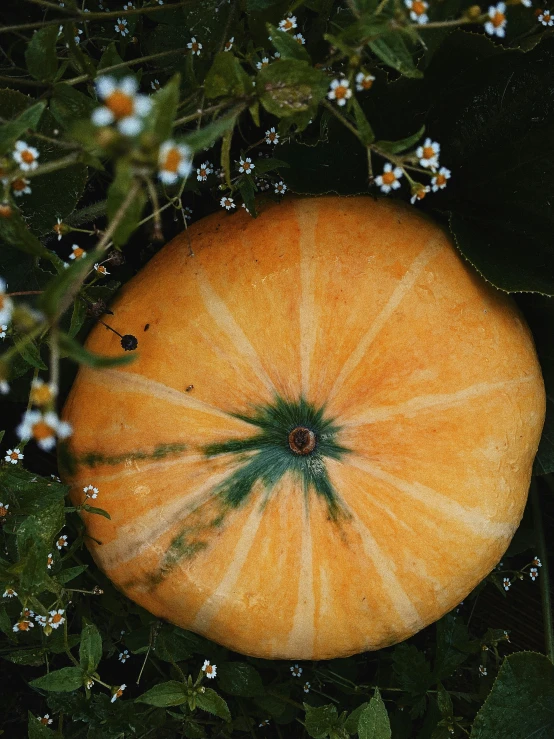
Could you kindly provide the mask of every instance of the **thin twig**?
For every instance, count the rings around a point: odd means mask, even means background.
[[[546,543],[540,500],[536,481],[532,479],[530,493],[534,522],[538,555],[541,563],[540,587],[544,627],[546,654],[550,660],[554,663],[554,629],[549,577],[549,570],[548,551]]]

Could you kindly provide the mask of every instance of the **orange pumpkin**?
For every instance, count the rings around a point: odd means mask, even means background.
[[[457,605],[500,560],[521,518],[545,413],[543,381],[530,333],[510,298],[485,283],[460,257],[446,234],[434,223],[401,204],[366,197],[294,199],[266,207],[259,218],[221,212],[200,221],[165,247],[118,294],[111,323],[118,331],[138,336],[138,361],[117,369],[80,369],[63,414],[74,425],[73,447],[78,465],[72,481],[74,502],[83,502],[82,487],[93,483],[100,491],[96,504],[108,510],[112,520],[84,513],[93,558],[123,592],[156,615],[244,653],[268,658],[325,659],[383,647],[407,638]],[[93,330],[86,346],[99,354],[120,355],[119,338],[100,325]]]

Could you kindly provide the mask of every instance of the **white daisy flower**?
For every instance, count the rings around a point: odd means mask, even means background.
[[[71,435],[72,429],[69,423],[60,420],[56,413],[51,411],[44,414],[40,411],[34,410],[32,411],[27,411],[16,431],[21,439],[28,439],[33,438],[41,449],[49,451],[55,446],[56,438],[64,439]]]
[[[355,80],[356,82],[356,90],[360,92],[368,90],[371,88],[375,79],[373,75],[363,72],[359,72],[356,76]]]
[[[118,655],[118,659],[123,663],[125,663],[130,657],[129,651],[126,649]]]
[[[279,181],[279,182],[275,184],[275,188],[274,190],[275,194],[282,195],[284,195],[287,189],[286,185],[283,181]]]
[[[305,40],[302,34],[300,33],[296,33],[298,34],[293,35],[293,37],[299,44],[304,45],[305,45]]]
[[[203,47],[201,43],[197,41],[195,37],[192,37],[190,42],[188,43],[187,44],[187,48],[190,49],[193,56],[195,55],[199,56],[201,51]]]
[[[100,265],[99,263],[94,263],[93,267],[96,273],[101,276],[106,276],[110,274],[110,273],[106,268],[104,265]]]
[[[13,627],[14,632],[23,631],[27,631],[35,626],[30,620],[26,619],[20,619]]]
[[[537,567],[542,567],[542,565],[541,560],[537,557],[536,556],[533,560],[532,564]]]
[[[50,718],[49,714],[46,714],[42,717],[37,717],[38,721],[43,725],[48,726],[46,725],[50,725],[53,723],[53,719]],[[63,8],[63,3],[62,6]]]
[[[58,217],[57,219],[57,223],[54,225],[52,230],[56,233],[57,233],[57,238],[59,242],[62,238],[62,232],[65,228],[63,224],[62,219]]]
[[[209,660],[205,660],[203,665],[202,670],[205,674],[207,678],[212,679],[216,677],[217,671],[217,667],[218,666],[211,664]]]
[[[161,87],[161,85],[158,79],[155,79],[151,81],[151,88],[155,91],[159,90]]]
[[[301,667],[296,663],[292,667],[291,665],[290,670],[291,672],[294,677],[300,677],[303,671],[303,668]]]
[[[12,155],[14,160],[18,163],[20,168],[24,171],[30,171],[35,169],[39,166],[37,160],[40,156],[39,152],[36,148],[29,146],[22,140],[18,140],[15,144],[15,150]]]
[[[159,157],[158,161],[159,171],[158,175],[160,180],[165,184],[170,185],[175,183],[180,178],[186,179],[190,174],[192,170],[192,164],[191,151],[189,147],[181,144],[178,144],[171,140],[168,140],[161,145],[159,152]]]
[[[120,699],[123,693],[123,692],[126,688],[126,684],[122,684],[117,688],[115,690],[113,694],[112,693],[111,702],[114,703],[119,697]]]
[[[16,178],[10,182],[12,190],[15,197],[20,197],[26,194],[31,194],[30,180],[20,177],[22,178]],[[3,184],[7,184],[8,180],[2,180]]]
[[[350,89],[348,80],[344,79],[336,79],[331,82],[329,91],[327,95],[328,99],[336,101],[339,106],[344,106],[347,100],[351,98],[352,94],[352,90]]]
[[[53,610],[49,612],[49,617],[47,621],[47,625],[51,626],[52,629],[56,629],[60,627],[65,622],[64,611],[63,609],[56,609],[58,610]]]
[[[88,498],[95,499],[98,497],[99,489],[90,484],[84,487],[83,486],[83,491],[86,497]]]
[[[295,16],[289,15],[284,19],[279,22],[278,26],[281,31],[287,32],[297,28],[297,20]]]
[[[391,163],[385,163],[382,174],[375,178],[375,182],[383,192],[387,194],[392,190],[400,188],[400,184],[399,180],[403,175],[403,170],[399,167],[393,167]]]
[[[424,24],[428,22],[428,17],[426,12],[428,9],[428,3],[423,0],[404,0],[405,5],[410,11],[410,18],[414,21],[420,24]]]
[[[268,144],[272,144],[276,145],[279,141],[279,135],[276,131],[275,127],[271,127],[270,129],[265,132],[265,142]]]
[[[444,167],[441,167],[438,172],[434,174],[431,180],[431,187],[433,192],[437,192],[439,189],[443,189],[447,186],[447,181],[451,176],[451,171]]]
[[[6,587],[2,597],[7,598],[5,597],[10,598],[17,597],[17,593],[14,589],[10,587]]]
[[[4,339],[5,338],[7,334],[8,326],[7,324],[4,324],[0,325],[0,339]]]
[[[24,455],[23,455],[18,447],[13,449],[8,449],[5,454],[4,461],[15,465],[20,461],[24,459]]]
[[[86,254],[87,252],[76,244],[72,244],[72,253],[68,256],[72,260],[77,260],[82,258],[87,255]]]
[[[242,157],[239,161],[239,172],[244,173],[251,174],[255,166],[252,162],[251,158],[247,158],[243,160]]]
[[[503,578],[503,587],[505,591],[508,591],[510,588],[512,583],[511,582],[509,578]]]
[[[0,502],[0,519],[6,517],[8,513],[9,505],[10,504],[4,504]]]
[[[7,285],[5,281],[0,276],[0,324],[7,326],[11,318],[13,310],[13,301],[6,295]]]
[[[412,190],[412,195],[410,201],[413,205],[417,200],[422,200],[431,189],[430,186],[422,186],[422,185]]]
[[[259,70],[268,65],[269,65],[270,61],[268,57],[263,57],[261,61],[256,63],[256,66]]]
[[[114,28],[116,32],[121,34],[122,38],[129,34],[128,23],[126,19],[118,18]]]
[[[484,25],[485,30],[488,34],[503,37],[505,36],[505,29],[507,22],[505,14],[506,6],[504,2],[500,2],[495,6],[490,6],[488,12],[489,20]]]
[[[434,169],[435,170],[438,166],[438,159],[440,151],[440,145],[438,142],[434,142],[429,138],[427,138],[422,146],[419,146],[416,150],[416,154],[422,167]]]
[[[229,211],[230,210],[236,207],[233,197],[226,196],[221,198],[220,203],[221,207],[222,207]]]
[[[309,693],[310,691],[311,686],[310,682],[307,681],[303,686],[303,689],[305,693]]]
[[[47,556],[47,569],[51,569],[53,565],[54,560],[53,557],[53,553],[49,553]]]
[[[224,47],[224,51],[227,52],[231,50],[233,46],[234,41],[234,37],[232,37],[225,43]]]
[[[9,394],[10,389],[9,384],[6,380],[1,380],[0,383],[0,394],[5,395]]]
[[[487,674],[487,670],[485,666],[484,665],[480,665],[479,668],[479,672],[480,676],[486,676]]]
[[[198,167],[196,171],[197,173],[197,181],[206,181],[208,176],[213,173],[213,168],[211,167],[209,162],[205,162]]]
[[[554,26],[554,16],[552,16],[551,12],[547,10],[543,10],[538,16],[538,22],[545,26]]]
[[[97,92],[104,105],[95,109],[92,114],[92,122],[99,126],[105,126],[115,123],[122,134],[132,136],[139,133],[143,126],[145,117],[151,112],[152,102],[146,95],[137,94],[138,84],[137,80],[131,75],[119,80],[107,75],[98,78],[95,83]]]
[[[58,389],[56,385],[52,383],[45,383],[41,378],[36,378],[31,382],[30,400],[34,405],[43,406],[48,404],[56,397]]]
[[[532,580],[535,581],[538,576],[538,569],[534,567],[530,569],[529,574]]]
[[[58,550],[62,550],[64,548],[68,546],[68,536],[65,534],[59,536],[56,542],[56,546]]]

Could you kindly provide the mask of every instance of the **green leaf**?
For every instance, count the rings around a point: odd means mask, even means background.
[[[453,705],[451,697],[448,691],[447,692],[440,682],[437,685],[437,703],[440,711],[443,718],[453,719]]]
[[[554,296],[554,252],[552,248],[554,184],[554,99],[543,91],[554,86],[554,42],[550,37],[528,53],[511,51],[481,59],[463,69],[436,97],[434,105],[428,116],[427,133],[441,143],[441,162],[453,172],[448,186],[434,196],[434,206],[444,212],[450,212],[450,227],[458,247],[466,259],[492,284],[505,291],[533,291]],[[444,60],[439,52],[429,68],[429,73]]]
[[[358,730],[358,726],[360,717],[363,711],[369,706],[369,702],[364,702],[350,713],[347,718],[344,725],[345,729],[351,734],[356,734]]]
[[[58,68],[58,62],[56,50],[56,46],[58,35],[58,28],[55,26],[48,26],[34,32],[25,52],[25,58],[28,71],[35,79],[51,81],[55,78]]]
[[[54,739],[56,736],[51,729],[41,723],[40,718],[35,716],[29,712],[28,715],[28,739]]]
[[[323,739],[329,735],[333,729],[337,727],[338,721],[338,714],[336,706],[331,704],[318,707],[314,707],[304,703],[304,707],[306,712],[305,727],[309,735],[315,739]]]
[[[16,141],[24,135],[27,131],[36,129],[46,106],[46,102],[42,101],[36,103],[25,109],[13,120],[6,123],[0,126],[0,155],[10,153],[13,148]],[[9,102],[4,106],[4,100],[7,96],[5,91],[0,91],[0,110],[4,111],[8,109]],[[22,96],[25,101],[27,96]]]
[[[66,334],[60,334],[59,341],[60,349],[64,352],[66,356],[72,359],[76,362],[94,368],[119,366],[131,363],[135,358],[136,354],[123,353],[124,349],[121,349],[122,353],[120,356],[107,356],[94,354]]]
[[[82,505],[82,509],[89,513],[101,516],[111,521],[111,515],[105,510],[101,508],[90,505],[86,503]]]
[[[255,196],[256,188],[252,176],[248,175],[245,175],[238,180],[237,185],[247,209],[252,216],[256,218]]]
[[[68,331],[68,335],[70,338],[74,338],[81,328],[86,318],[86,306],[82,299],[78,296],[74,299],[72,315],[71,318],[70,327]]]
[[[183,704],[187,699],[187,693],[184,684],[173,680],[156,685],[135,700],[137,702],[160,707],[176,706]]]
[[[83,686],[85,674],[80,667],[67,667],[51,672],[44,676],[33,680],[29,682],[29,686],[39,689],[55,692],[71,692]]]
[[[108,219],[110,223],[125,201],[134,183],[134,175],[131,167],[127,161],[119,159],[116,166],[116,176],[108,188],[107,207]],[[146,203],[146,196],[142,188],[127,208],[112,237],[115,247],[123,247],[137,227]]]
[[[246,697],[253,697],[263,693],[263,685],[258,671],[250,664],[243,662],[225,662],[218,668],[218,682],[220,689],[231,695]]]
[[[449,613],[436,623],[437,640],[436,649],[436,657],[434,669],[434,675],[437,680],[442,680],[450,676],[460,664],[467,660],[468,656],[476,651],[475,643],[471,643],[466,625],[453,613]]]
[[[61,571],[55,575],[55,578],[58,583],[63,585],[70,581],[88,569],[88,565],[78,565],[78,566],[67,568]]]
[[[414,645],[402,644],[394,648],[392,657],[393,659],[393,670],[397,677],[399,685],[402,689],[414,696],[424,694],[431,686],[434,682],[430,665],[427,661],[424,654],[417,649]]]
[[[364,709],[360,716],[358,726],[358,731],[359,739],[391,739],[391,729],[388,714],[377,687],[376,686],[374,694],[370,701],[368,706]]]
[[[416,68],[412,53],[410,51],[404,39],[398,31],[390,31],[371,41],[368,44],[371,49],[380,60],[405,76],[411,78],[421,78],[424,74]]]
[[[46,567],[47,556],[51,549],[54,537],[64,525],[63,499],[50,502],[44,501],[38,511],[26,516],[17,530],[16,538],[17,548],[20,557],[19,566],[20,585],[22,589],[30,591],[37,589],[49,579]],[[37,490],[34,495],[39,495]]]
[[[211,69],[206,76],[204,84],[204,90],[207,98],[210,99],[227,96],[232,97],[240,97],[245,95],[252,90],[252,83],[249,75],[245,72],[237,58],[230,52],[221,52],[215,56]]]
[[[267,24],[268,34],[274,47],[280,54],[282,59],[295,59],[309,63],[311,63],[310,57],[307,51],[303,45],[294,39],[293,35],[286,32],[282,31],[277,27],[271,24]]]
[[[476,717],[471,734],[471,739],[534,739],[551,739],[554,713],[554,665],[543,655],[531,652],[520,652],[508,656],[504,661],[489,695]]]
[[[30,366],[43,370],[47,370],[48,366],[42,361],[39,350],[34,342],[24,341],[20,341],[15,344],[17,350],[22,357]]]
[[[199,708],[221,718],[227,722],[231,722],[231,715],[227,704],[225,700],[213,690],[206,687],[204,693],[201,693],[196,696],[196,703]]]
[[[153,97],[154,107],[154,111],[152,117],[152,128],[161,143],[171,138],[173,123],[175,119],[179,102],[180,82],[181,79],[180,74],[176,73],[167,84],[156,92]]]
[[[123,60],[117,50],[117,46],[115,41],[111,41],[108,45],[102,55],[99,62],[97,71],[100,72],[105,69],[112,66],[121,65],[118,69],[109,72],[111,75],[119,79],[128,75],[135,75],[129,66],[124,65]]]
[[[255,161],[255,172],[256,176],[263,174],[276,169],[285,168],[289,168],[289,163],[281,159],[273,158],[261,158]]]
[[[420,140],[424,133],[426,127],[422,126],[419,131],[412,135],[397,141],[377,141],[374,146],[384,153],[393,155],[404,151],[412,147]]]
[[[307,111],[315,113],[319,102],[325,97],[329,86],[328,79],[324,72],[315,69],[308,63],[294,59],[281,59],[262,68],[258,74],[256,84],[262,105],[270,113],[279,117],[285,117]]]
[[[351,107],[354,113],[357,129],[361,137],[363,144],[367,146],[374,142],[375,136],[370,124],[369,123],[366,116],[356,98],[352,98]]]
[[[182,143],[190,147],[195,153],[209,148],[220,138],[233,129],[238,117],[238,113],[232,113],[218,119],[199,130],[188,134],[183,138]]]
[[[83,620],[84,624],[81,633],[81,638],[79,652],[79,659],[80,665],[85,672],[90,675],[95,672],[102,656],[102,638],[97,628],[94,624],[87,622]]]
[[[50,111],[58,123],[67,129],[71,129],[72,125],[78,120],[83,119],[89,119],[92,112],[96,105],[95,101],[90,97],[79,91],[75,87],[62,82],[54,85],[50,106]]]
[[[0,238],[15,247],[20,251],[35,256],[44,258],[56,265],[61,265],[62,261],[54,253],[49,251],[28,228],[19,211],[14,208],[11,214],[8,218],[0,218]]]

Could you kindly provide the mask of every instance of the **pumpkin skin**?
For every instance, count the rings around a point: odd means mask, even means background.
[[[266,207],[256,221],[244,213],[217,213],[196,223],[166,246],[119,292],[110,322],[118,331],[138,336],[138,357],[131,365],[101,370],[80,369],[62,415],[75,427],[71,445],[78,464],[71,480],[74,503],[83,502],[82,487],[91,483],[101,489],[97,504],[109,511],[112,520],[84,513],[92,556],[118,588],[154,614],[242,653],[265,658],[327,659],[380,648],[402,641],[456,606],[501,559],[521,519],[546,410],[543,381],[530,332],[509,297],[490,286],[463,262],[444,231],[413,208],[385,199],[325,197],[289,200]],[[119,338],[98,324],[87,341],[89,351],[120,356]]]

